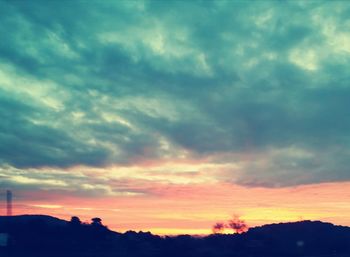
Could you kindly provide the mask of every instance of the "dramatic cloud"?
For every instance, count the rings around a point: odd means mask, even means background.
[[[1,1],[0,6],[0,32],[3,36],[0,45],[0,158],[2,186],[70,191],[73,183],[81,185],[75,188],[76,194],[111,195],[126,192],[133,194],[153,194],[152,189],[137,186],[139,181],[152,181],[157,184],[193,184],[205,182],[226,182],[253,187],[280,187],[350,180],[350,118],[348,114],[350,94],[349,80],[350,56],[350,7],[343,1],[262,1],[238,2],[227,1],[189,2],[130,1],[114,2],[80,1],[68,2],[50,1]],[[116,182],[111,179],[119,172],[126,175]],[[122,181],[133,181],[130,186],[121,190]],[[185,166],[191,170],[178,170]]]

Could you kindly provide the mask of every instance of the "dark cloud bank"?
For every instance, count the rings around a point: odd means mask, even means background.
[[[133,2],[99,2],[95,1],[49,2],[1,1],[0,6],[0,32],[3,36],[0,45],[0,160],[1,164],[23,169],[48,167],[65,168],[78,165],[102,167],[115,164],[128,165],[140,160],[155,160],[177,158],[180,150],[186,150],[189,158],[195,158],[225,154],[246,153],[254,156],[231,181],[244,185],[273,187],[336,181],[348,181],[350,177],[349,164],[350,95],[349,78],[350,8],[345,2],[309,1],[260,1],[247,3],[226,1],[185,3],[176,1],[165,3],[157,1]],[[260,159],[266,159],[268,165],[260,166]]]

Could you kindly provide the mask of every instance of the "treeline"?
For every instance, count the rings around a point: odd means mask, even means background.
[[[123,234],[111,231],[103,225],[101,219],[95,218],[88,224],[80,222],[79,218],[73,217],[69,222],[46,216],[19,216],[17,217],[0,217],[0,233],[9,233],[9,246],[0,247],[0,257],[113,257],[171,257],[175,256],[180,257],[274,257],[316,256],[323,257],[350,257],[350,228],[337,226],[327,223],[306,221],[302,222],[268,225],[249,229],[246,233],[229,235],[215,234],[204,237],[194,237],[187,235],[172,237],[160,237],[147,232],[136,232],[130,231]]]

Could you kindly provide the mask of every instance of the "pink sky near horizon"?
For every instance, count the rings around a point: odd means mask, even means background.
[[[13,191],[13,214],[46,214],[68,220],[74,215],[89,223],[92,217],[100,217],[105,225],[115,231],[140,230],[162,235],[187,234],[210,234],[215,222],[223,222],[238,214],[250,226],[310,219],[350,226],[350,90],[349,81],[350,59],[350,33],[349,6],[346,1],[48,1],[0,1],[0,30],[4,36],[0,44],[0,215],[5,214],[5,190]]]
[[[113,230],[123,232],[128,230],[143,231],[150,231],[155,234],[210,234],[212,225],[219,221],[226,221],[234,215],[238,215],[247,222],[249,226],[255,226],[272,223],[306,220],[320,220],[340,225],[350,226],[350,204],[350,193],[343,190],[350,187],[350,182],[328,183],[279,188],[253,188],[223,183],[210,182],[203,184],[171,184],[153,183],[153,194],[143,195],[98,196],[90,198],[83,196],[72,196],[61,194],[57,194],[53,191],[40,191],[32,192],[28,191],[14,192],[14,215],[29,214],[46,214],[69,220],[71,216],[79,216],[82,221],[87,221],[96,216],[102,218],[104,224]],[[33,201],[27,198],[32,194],[42,197],[33,197]]]

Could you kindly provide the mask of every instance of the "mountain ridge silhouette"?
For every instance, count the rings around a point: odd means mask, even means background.
[[[59,256],[70,257],[107,257],[118,256],[139,257],[146,256],[159,257],[163,256],[204,257],[226,257],[230,256],[237,257],[286,257],[290,256],[319,257],[350,257],[350,227],[334,225],[327,222],[307,220],[303,221],[271,224],[250,228],[247,232],[240,234],[213,234],[201,237],[188,235],[168,236],[162,236],[154,235],[149,232],[141,232],[129,231],[121,233],[110,230],[99,221],[98,217],[92,224],[80,223],[79,219],[68,221],[46,215],[22,215],[18,216],[0,216],[0,233],[9,235],[7,247],[0,247],[0,257],[54,257]]]

